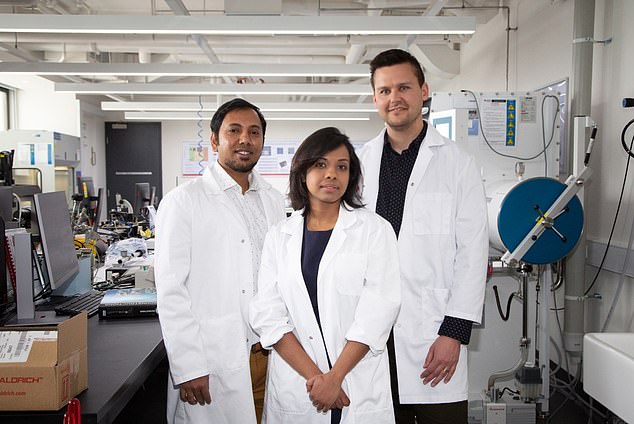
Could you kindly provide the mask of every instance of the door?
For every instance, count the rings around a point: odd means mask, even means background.
[[[162,195],[161,123],[125,123],[105,122],[106,138],[106,156],[107,198],[108,211],[115,208],[115,195],[119,194],[134,205],[136,183],[149,183],[151,187],[156,187],[156,204]]]

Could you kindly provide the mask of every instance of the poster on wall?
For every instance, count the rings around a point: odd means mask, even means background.
[[[267,140],[263,148],[261,156],[255,168],[261,176],[289,176],[292,159],[298,147],[297,142],[293,141],[284,141],[270,142]],[[189,177],[201,175],[205,168],[216,160],[217,154],[212,150],[209,142],[197,143],[199,142],[183,142],[182,165],[182,177]],[[356,150],[366,143],[360,142],[354,142],[353,145]]]
[[[209,142],[183,142],[182,165],[182,176],[191,176],[202,175],[203,171],[208,166],[210,159],[212,162],[216,160],[216,155],[212,150]]]
[[[290,171],[291,162],[297,148],[297,142],[269,142],[267,141],[263,147],[262,154],[256,168],[259,173],[264,176],[285,175],[289,175]]]
[[[290,171],[290,167],[292,159],[297,147],[296,142],[269,142],[268,139],[263,148],[261,156],[255,168],[260,174],[265,176],[282,175],[288,175]],[[210,142],[183,142],[182,161],[182,176],[186,177],[193,176],[202,175],[205,168],[216,160],[217,154],[211,150]]]

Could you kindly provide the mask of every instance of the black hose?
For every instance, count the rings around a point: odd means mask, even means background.
[[[507,304],[506,310],[506,314],[504,314],[501,307],[499,295],[497,285],[493,285],[493,289],[496,301],[497,308],[500,315],[503,321],[508,321],[508,320],[510,316],[510,312],[511,304],[514,294],[511,294],[508,299]]]

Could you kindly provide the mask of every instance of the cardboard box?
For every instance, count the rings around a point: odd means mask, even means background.
[[[0,410],[57,410],[65,406],[69,400],[87,388],[87,313],[81,313],[56,325],[40,327],[0,327]]]

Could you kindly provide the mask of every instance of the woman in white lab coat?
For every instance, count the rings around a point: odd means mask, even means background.
[[[296,212],[286,221],[271,228],[265,241],[259,277],[258,292],[250,304],[250,322],[264,348],[273,349],[269,358],[263,423],[300,423],[304,424],[337,423],[394,423],[387,354],[385,344],[400,307],[400,286],[396,238],[389,223],[361,205],[357,188],[360,180],[360,163],[347,137],[334,128],[324,128],[310,135],[297,150],[293,160],[290,178],[290,199]]]

